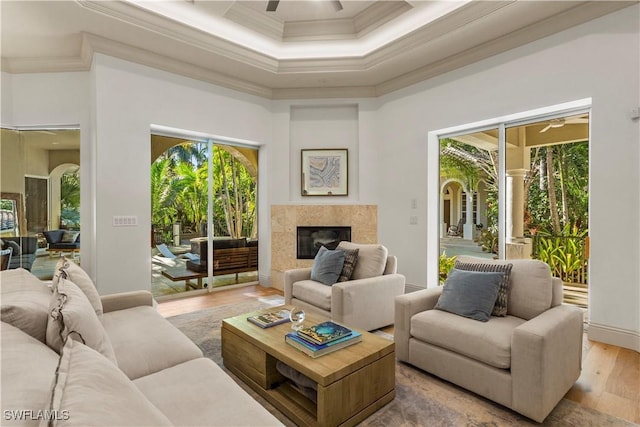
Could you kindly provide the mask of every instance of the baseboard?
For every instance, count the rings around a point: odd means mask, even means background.
[[[587,337],[591,340],[613,345],[629,349],[640,352],[640,332],[636,331],[626,330],[590,322],[588,328]]]

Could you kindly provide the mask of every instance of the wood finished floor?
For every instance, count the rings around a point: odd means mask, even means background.
[[[583,344],[583,366],[581,376],[565,397],[580,404],[640,425],[640,353],[619,347],[588,340],[585,333]],[[217,306],[242,302],[250,298],[258,298],[273,295],[282,295],[281,291],[256,285],[215,292],[203,295],[158,303],[158,310],[161,315],[167,317],[200,310]],[[387,332],[393,333],[393,326],[383,329]]]

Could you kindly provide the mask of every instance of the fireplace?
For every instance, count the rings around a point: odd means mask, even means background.
[[[322,245],[332,250],[336,248],[340,241],[351,241],[351,226],[297,226],[297,259],[313,259]]]

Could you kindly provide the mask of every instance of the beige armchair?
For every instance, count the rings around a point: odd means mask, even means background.
[[[395,297],[404,293],[405,277],[397,272],[397,260],[395,256],[389,256],[385,247],[381,245],[369,245],[341,242],[338,248],[359,249],[359,256],[351,280],[336,283],[330,286],[311,280],[311,268],[304,268],[285,271],[284,282],[285,303],[300,307],[306,311],[318,313],[330,318],[335,322],[369,331],[392,324],[394,320],[394,303]],[[371,277],[371,264],[382,263],[377,267],[382,274]]]
[[[396,297],[394,336],[397,358],[494,401],[539,422],[543,421],[577,380],[581,370],[583,327],[583,313],[579,308],[562,304],[562,281],[552,277],[548,265],[538,260],[493,261],[499,264],[512,263],[506,317],[492,317],[485,323],[435,308],[444,287],[431,288]],[[459,256],[458,260],[464,262],[487,263],[491,261]]]

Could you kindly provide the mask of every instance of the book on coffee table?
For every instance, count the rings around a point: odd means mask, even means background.
[[[321,323],[307,327],[302,328],[297,331],[297,334],[302,338],[314,344],[326,344],[345,337],[351,335],[353,331],[346,327],[331,321],[326,321]]]
[[[362,337],[360,333],[356,331],[352,331],[351,334],[321,345],[314,344],[302,338],[301,336],[294,332],[287,333],[285,336],[285,342],[297,349],[314,358],[339,350],[362,341]]]
[[[290,320],[289,315],[289,310],[282,310],[265,313],[248,317],[247,318],[248,321],[257,325],[263,328],[267,328],[291,321]]]

